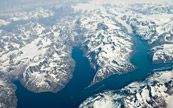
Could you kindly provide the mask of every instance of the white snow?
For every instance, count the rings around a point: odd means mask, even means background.
[[[173,108],[173,96],[170,96],[168,99],[167,104],[167,108]]]
[[[9,23],[11,22],[0,19],[0,26],[5,25],[11,24]]]
[[[0,86],[5,85],[4,81],[2,80],[0,80]]]
[[[164,44],[164,50],[172,50],[173,52],[173,44]]]
[[[112,98],[113,97],[105,96],[104,98],[94,102],[94,103],[93,107],[96,108],[115,108],[116,107]]]
[[[109,108],[109,106],[113,106],[114,108],[118,108],[114,106],[117,105],[120,107],[124,106],[132,108],[136,107],[140,108],[145,107],[149,108],[156,107],[161,107],[158,105],[164,105],[164,100],[167,104],[167,108],[172,108],[172,105],[173,95],[166,92],[166,90],[170,90],[170,88],[167,88],[164,84],[166,83],[170,85],[172,85],[171,81],[173,81],[173,71],[164,71],[160,72],[157,72],[152,75],[142,82],[135,82],[130,84],[124,88],[123,88],[118,92],[117,90],[116,92],[112,91],[109,90],[102,93],[97,94],[87,99],[81,104],[79,108],[86,108],[95,107],[106,108],[106,107]],[[124,102],[120,102],[116,103],[117,100],[121,100]],[[158,83],[154,85],[152,84],[156,81],[158,81]],[[148,103],[149,100],[151,102],[152,99],[152,103]],[[152,97],[148,95],[151,93]],[[151,88],[151,91],[147,88]],[[126,93],[128,92],[129,94]],[[115,101],[112,101],[113,100]],[[102,105],[103,104],[105,105]]]

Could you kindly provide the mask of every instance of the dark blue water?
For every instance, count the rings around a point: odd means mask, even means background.
[[[89,85],[93,78],[95,74],[95,70],[91,68],[88,59],[85,57],[83,57],[83,51],[81,50],[77,47],[73,48],[72,57],[76,62],[76,65],[73,77],[63,90],[57,93],[48,93],[50,92],[44,93],[34,93],[29,91],[22,86],[19,81],[15,81],[14,83],[16,84],[17,88],[16,94],[18,99],[18,104],[17,108],[74,108],[78,107],[80,103],[90,96],[94,95],[93,94],[101,92],[105,90],[117,90],[122,88],[130,83],[134,81],[143,81],[148,75],[153,73],[153,71],[151,70],[158,68],[166,66],[173,66],[172,64],[161,64],[153,65],[151,59],[150,60],[147,53],[150,48],[147,44],[139,39],[132,35],[135,45],[135,53],[132,58],[131,61],[137,68],[135,71],[127,73],[128,74],[118,75],[114,75],[95,85],[89,88],[85,88]]]
[[[83,92],[85,88],[86,87],[90,84],[90,83],[95,74],[95,70],[91,68],[88,59],[85,57],[83,57],[83,51],[81,50],[77,47],[75,47],[74,49],[73,47],[72,57],[76,62],[75,70],[73,74],[73,78],[71,80],[66,86],[63,90],[57,93],[34,93],[29,91],[21,85],[19,81],[15,81],[14,83],[16,84],[17,88],[16,94],[18,99],[18,104],[17,108],[73,108],[77,107],[80,102],[84,100],[84,98],[82,100],[81,97],[87,97],[85,96],[87,95]]]

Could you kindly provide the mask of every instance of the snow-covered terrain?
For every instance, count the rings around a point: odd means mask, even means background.
[[[121,74],[129,72],[135,69],[135,67],[130,61],[131,58],[134,52],[134,45],[130,34],[134,34],[146,42],[146,44],[151,45],[150,54],[152,57],[153,63],[162,63],[173,62],[173,4],[172,0],[167,1],[155,0],[143,0],[139,1],[131,0],[114,1],[110,0],[91,0],[87,1],[83,0],[80,4],[78,0],[73,3],[72,2],[65,4],[61,0],[53,5],[51,4],[50,8],[47,6],[30,9],[27,6],[26,10],[22,8],[18,10],[18,8],[14,11],[1,10],[0,17],[0,73],[7,77],[20,80],[23,85],[28,89],[34,92],[44,92],[49,91],[54,92],[61,91],[73,76],[73,74],[75,63],[71,56],[73,46],[78,46],[84,51],[84,55],[88,58],[91,65],[96,71],[95,75],[91,84],[92,85],[96,84],[114,74]],[[4,83],[11,89],[11,83]],[[111,95],[105,98],[111,98]],[[14,95],[14,91],[10,92]],[[10,98],[11,94],[8,95]]]
[[[71,57],[71,52],[72,48],[71,47],[60,42],[58,35],[58,31],[54,32],[55,28],[50,28],[40,24],[36,22],[28,22],[28,23],[20,25],[16,25],[16,29],[10,32],[5,31],[5,30],[1,32],[2,35],[0,41],[1,39],[1,51],[0,55],[1,59],[0,58],[1,63],[0,67],[1,71],[7,74],[12,75],[19,78],[24,85],[25,86],[30,90],[35,91],[33,92],[54,91],[58,91],[62,89],[68,81],[72,78],[72,74],[73,70],[75,64]]]
[[[17,105],[17,99],[15,95],[16,86],[13,84],[11,82],[7,76],[1,73],[0,74],[0,108],[15,108]]]
[[[10,79],[20,80],[23,85],[29,90],[35,92],[45,92],[49,91],[54,92],[61,91],[69,81],[72,77],[74,69],[75,63],[71,56],[72,48],[69,44],[64,44],[64,38],[67,42],[68,40],[66,35],[69,33],[63,34],[66,30],[62,30],[68,25],[64,23],[56,23],[57,22],[55,19],[55,25],[51,26],[40,23],[42,19],[52,17],[54,11],[46,10],[42,8],[38,8],[29,12],[15,13],[12,15],[10,14],[6,20],[1,16],[3,20],[2,21],[0,33],[1,37],[0,38],[0,73],[9,78],[8,82],[4,83],[6,79],[0,79],[0,80],[4,81],[2,88],[0,89],[2,94],[0,97],[1,98],[0,102],[4,108],[15,107],[17,100],[15,96],[15,86],[10,83]],[[5,94],[3,93],[8,92]],[[12,104],[7,104],[10,103]]]
[[[69,16],[67,12],[68,10],[69,14],[71,9],[70,7],[65,8],[60,6],[60,10],[65,13],[61,17],[55,14],[58,9],[55,9],[56,11],[49,9],[38,8],[29,12],[23,12],[18,13],[10,14],[6,20],[10,22],[8,23],[3,22],[1,33],[1,43],[0,62],[1,60],[0,68],[2,72],[15,77],[20,80],[25,87],[32,91],[37,92],[51,91],[55,92],[61,90],[72,77],[72,74],[75,64],[71,57],[72,47],[77,45],[81,47],[85,52],[85,56],[88,57],[92,67],[96,70],[96,74],[91,83],[93,85],[97,83],[114,74],[120,74],[128,72],[133,70],[134,66],[130,63],[130,59],[134,50],[133,41],[128,33],[133,32],[128,25],[115,14],[110,12],[109,7],[104,6],[100,9],[96,8],[98,9],[92,11],[80,12],[80,10],[71,11],[72,12]],[[46,24],[50,22],[49,21],[49,17],[51,24]],[[52,23],[52,18],[55,23]]]
[[[96,70],[96,74],[91,85],[92,85],[99,82],[113,74],[120,74],[125,73],[131,71],[135,68],[130,62],[130,59],[134,50],[133,41],[128,33],[128,28],[121,24],[122,20],[117,16],[111,13],[106,9],[104,8],[100,8],[102,9],[98,9],[91,11],[93,12],[87,11],[82,14],[82,15],[79,20],[80,26],[84,31],[83,30],[83,35],[84,39],[82,41],[82,48],[83,48],[85,52],[85,56],[88,57],[92,67]]]
[[[86,50],[86,55],[89,59],[93,68],[97,69],[97,72],[91,84],[94,84],[102,80],[115,73],[117,74],[126,72],[130,71],[134,68],[132,64],[130,64],[129,60],[133,51],[133,44],[129,34],[133,32],[137,36],[139,36],[142,40],[147,41],[148,44],[152,46],[150,50],[150,54],[152,57],[153,63],[172,63],[173,61],[173,30],[172,22],[173,20],[173,5],[167,1],[162,2],[150,1],[141,1],[137,2],[121,1],[117,2],[109,1],[105,1],[91,0],[90,2],[78,4],[73,7],[76,12],[80,12],[85,16],[81,16],[80,21],[81,27],[85,28],[86,32],[84,33],[85,39],[83,44],[85,45],[84,47]]]
[[[172,48],[173,42],[173,5],[167,4],[169,3],[165,3],[159,4],[161,3],[157,3],[153,4],[133,4],[129,5],[130,14],[128,15],[124,15],[122,18],[133,28],[133,32],[137,35],[142,39],[146,41],[149,45],[152,45],[151,54],[153,57],[153,63],[160,63],[173,62],[173,46]]]
[[[87,99],[78,107],[80,108],[123,108],[121,107],[130,108],[145,108],[143,107],[152,108],[158,107],[161,108],[171,108],[173,104],[172,105],[173,91],[173,71],[164,71],[160,72],[157,72],[152,75],[142,82],[134,82],[123,88],[119,91],[108,91],[94,95],[94,96]]]

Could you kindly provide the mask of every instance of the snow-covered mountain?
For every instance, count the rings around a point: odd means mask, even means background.
[[[92,85],[99,82],[113,74],[120,74],[125,73],[131,71],[135,68],[130,62],[130,59],[134,50],[134,48],[133,41],[128,33],[128,29],[123,25],[121,23],[122,20],[117,16],[111,13],[106,9],[105,8],[98,9],[91,11],[87,11],[81,14],[80,19],[79,18],[80,28],[84,29],[85,30],[82,34],[84,38],[82,41],[82,48],[83,48],[85,52],[85,56],[88,57],[92,67],[96,70],[96,74],[91,85]]]
[[[23,15],[20,16],[18,16],[20,20],[29,20],[25,23],[19,24],[14,23],[14,28],[8,31],[7,31],[5,27],[1,32],[2,35],[0,41],[1,39],[1,60],[0,58],[1,63],[0,67],[2,72],[9,75],[13,75],[21,80],[22,84],[30,90],[35,91],[33,92],[54,91],[58,91],[62,89],[65,85],[72,77],[72,73],[75,65],[74,61],[71,57],[71,50],[72,50],[71,46],[65,45],[63,43],[61,38],[60,40],[59,34],[60,30],[56,30],[58,26],[53,26],[51,27],[38,23],[38,21],[30,21],[27,17],[27,19],[23,19]],[[43,16],[32,14],[33,16],[28,15],[30,16],[28,17],[36,17],[40,18],[45,17],[44,14],[40,14]],[[37,9],[36,11],[42,12],[42,9]],[[52,13],[47,15],[50,16],[48,17],[52,16]]]
[[[123,88],[119,91],[106,91],[102,93],[97,94],[85,100],[79,107],[80,108],[123,108],[121,107],[128,108],[145,108],[143,107],[152,108],[172,108],[173,106],[172,102],[173,98],[173,71],[164,71],[162,72],[157,72],[152,75],[146,79],[142,82],[134,82]]]
[[[69,16],[66,12],[74,8],[68,7],[63,7],[52,9],[48,9],[38,8],[33,11],[10,14],[6,20],[4,18],[3,24],[1,24],[1,53],[1,60],[0,58],[1,63],[0,67],[2,72],[9,75],[12,75],[21,81],[24,86],[30,90],[35,92],[39,92],[50,91],[56,92],[62,89],[68,82],[72,78],[72,74],[75,64],[71,57],[72,47],[77,46],[81,47],[85,52],[85,56],[88,57],[92,67],[96,70],[96,74],[91,85],[97,83],[114,74],[121,74],[133,70],[134,66],[130,63],[130,59],[132,55],[134,47],[132,39],[128,33],[128,29],[119,22],[123,21],[118,17],[116,19],[114,14],[107,12],[107,9],[103,10],[97,9],[92,12],[87,11],[84,13],[77,10],[75,8]],[[57,15],[56,11],[62,11],[62,15]],[[49,23],[53,19],[53,23]]]
[[[172,58],[173,50],[173,45],[172,47],[173,39],[173,25],[172,27],[173,19],[172,15],[173,13],[173,5],[172,5],[164,3],[162,4],[134,4],[129,7],[131,11],[135,13],[135,14],[127,16],[128,15],[123,16],[122,18],[129,24],[130,24],[133,29],[134,33],[144,40],[147,41],[148,44],[152,45],[151,54],[153,57],[153,63],[160,63],[173,62],[173,56]]]
[[[161,2],[151,1],[141,1],[136,2],[123,0],[125,1],[105,1],[91,0],[90,2],[78,4],[72,7],[78,12],[80,12],[86,17],[81,16],[80,20],[81,26],[79,27],[83,27],[88,31],[83,35],[90,35],[87,38],[87,45],[84,44],[87,51],[86,53],[91,63],[92,67],[97,69],[97,72],[91,85],[102,80],[113,74],[117,74],[122,73],[133,70],[134,66],[130,64],[129,60],[133,51],[133,45],[132,41],[129,36],[129,34],[133,34],[137,36],[148,43],[152,47],[148,53],[152,56],[153,63],[173,63],[173,36],[172,32],[173,28],[172,23],[173,15],[172,17],[173,11],[173,7],[172,2],[168,3],[168,1]],[[111,51],[113,45],[115,52]],[[106,43],[105,41],[104,37],[107,37]],[[92,42],[93,36],[94,38],[94,42]],[[121,46],[125,44],[125,47]],[[104,48],[106,47],[112,47],[110,48]],[[108,53],[102,53],[106,51]],[[89,34],[91,30],[91,35]]]
[[[91,65],[96,71],[94,78],[90,85],[96,84],[114,74],[123,74],[134,70],[135,66],[130,61],[131,58],[134,52],[134,47],[133,40],[129,34],[133,34],[145,41],[151,46],[150,53],[152,57],[153,63],[160,63],[173,62],[173,15],[173,1],[147,0],[136,1],[134,0],[130,1],[126,0],[120,1],[114,0],[116,1],[106,0],[108,1],[98,0],[82,1],[80,4],[78,0],[73,3],[71,2],[63,5],[63,1],[56,2],[49,7],[45,6],[31,9],[22,7],[22,9],[17,9],[14,11],[0,11],[0,74],[2,74],[9,79],[11,78],[20,80],[23,85],[28,89],[34,92],[47,92],[45,91],[57,92],[63,89],[73,76],[73,74],[75,63],[71,56],[73,46],[78,46],[84,51],[84,55],[88,58]],[[7,85],[11,94],[7,95],[8,97],[14,96],[14,88],[9,80],[3,85]],[[3,86],[0,90],[4,92]],[[16,106],[14,104],[10,106]],[[0,101],[3,105],[5,104]]]
[[[15,108],[17,105],[17,98],[15,94],[16,86],[13,84],[12,84],[10,80],[7,76],[2,73],[0,73],[0,108]]]

